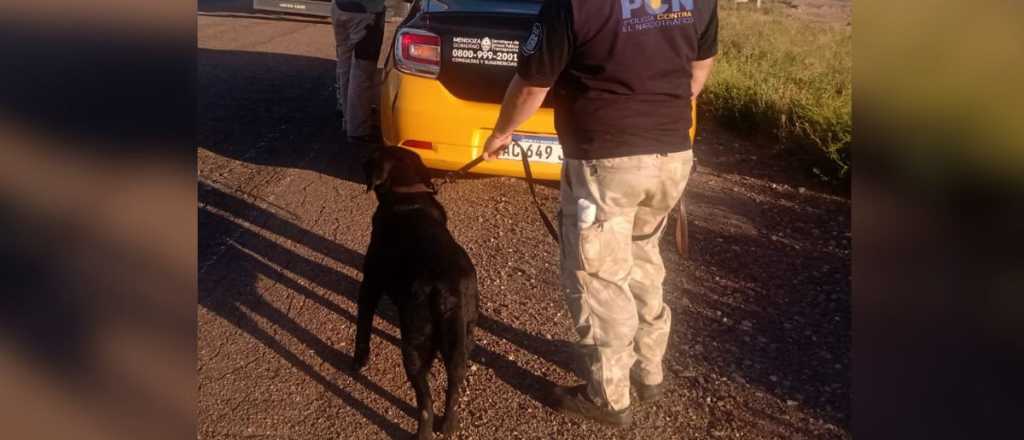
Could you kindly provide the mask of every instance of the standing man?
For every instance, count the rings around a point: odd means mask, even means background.
[[[561,178],[561,280],[577,335],[586,384],[555,389],[561,411],[622,426],[631,423],[630,392],[634,388],[639,401],[654,399],[664,392],[662,360],[669,336],[671,313],[663,301],[662,283],[666,272],[657,246],[670,210],[681,197],[693,162],[690,138],[692,99],[698,95],[710,73],[717,46],[717,0],[546,0],[528,38],[521,45],[517,73],[508,87],[497,123],[485,144],[485,158],[492,159],[511,142],[512,132],[538,109],[551,88],[556,126],[565,157]]]
[[[374,98],[373,85],[383,37],[383,19],[385,7],[385,0],[334,0],[332,8],[332,22],[336,43],[337,67],[337,108],[343,129],[347,134],[350,141],[376,143],[378,134],[374,132],[371,107]]]

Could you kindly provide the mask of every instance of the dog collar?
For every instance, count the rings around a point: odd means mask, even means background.
[[[408,204],[394,205],[390,208],[394,211],[399,211],[397,212],[405,211],[409,211],[423,207],[419,203],[415,203],[413,204]]]
[[[436,194],[435,190],[422,183],[417,183],[417,184],[402,186],[394,186],[389,188],[391,192],[402,193],[427,193]]]

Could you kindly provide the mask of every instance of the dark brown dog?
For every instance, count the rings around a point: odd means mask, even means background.
[[[432,435],[434,417],[428,379],[433,359],[439,351],[446,366],[448,378],[444,418],[441,429],[446,435],[454,432],[458,425],[457,405],[465,376],[477,314],[478,285],[474,267],[465,250],[453,239],[446,226],[447,215],[435,198],[428,171],[416,154],[398,147],[379,147],[364,165],[367,181],[367,191],[374,191],[379,203],[373,218],[373,228],[363,270],[364,276],[358,299],[358,320],[353,369],[358,372],[367,364],[370,350],[370,333],[374,313],[381,295],[387,294],[398,310],[404,368],[415,392],[418,410],[418,439],[430,439]]]

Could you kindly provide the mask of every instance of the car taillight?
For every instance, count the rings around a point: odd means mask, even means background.
[[[438,74],[440,69],[441,53],[441,39],[436,35],[426,31],[415,29],[403,29],[398,32],[396,40],[395,56],[396,60],[396,68],[402,72],[435,78]]]
[[[403,142],[402,141],[401,145],[407,147],[419,149],[433,149],[432,142],[419,140],[407,140]]]

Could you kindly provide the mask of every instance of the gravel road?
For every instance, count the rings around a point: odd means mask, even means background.
[[[677,257],[667,236],[662,249],[669,269],[665,297],[675,316],[667,363],[671,388],[666,399],[636,408],[634,427],[618,430],[560,415],[549,408],[549,387],[574,382],[568,348],[573,335],[557,286],[557,251],[530,205],[524,181],[509,178],[475,177],[445,186],[439,198],[450,214],[450,229],[470,254],[480,274],[482,318],[464,402],[461,439],[522,438],[765,439],[850,438],[850,201],[800,175],[771,146],[738,139],[710,124],[703,124],[698,137],[698,170],[687,189],[692,247],[690,260]],[[336,439],[406,438],[415,429],[413,394],[401,368],[393,307],[387,304],[375,323],[372,360],[362,377],[347,373],[354,338],[355,298],[375,200],[366,192],[358,169],[367,149],[346,144],[333,117],[333,37],[327,20],[253,12],[246,1],[200,1],[198,18],[200,113],[198,154],[199,276],[199,438]],[[541,202],[553,214],[559,190],[540,187]],[[440,406],[445,377],[437,365],[432,382],[436,404]]]

